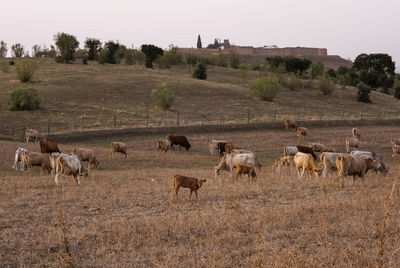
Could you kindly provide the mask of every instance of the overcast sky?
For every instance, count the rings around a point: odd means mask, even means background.
[[[258,46],[275,44],[280,47],[298,46],[328,48],[328,54],[340,56],[354,60],[359,53],[388,53],[396,61],[397,73],[400,69],[400,0],[274,0],[249,0],[245,1],[223,0],[171,0],[167,1],[145,0],[141,1],[115,0],[110,1],[98,0],[21,0],[17,1],[1,1],[0,40],[4,40],[9,45],[19,42],[29,49],[35,44],[53,44],[53,36],[60,31],[75,35],[78,39],[82,48],[85,37],[95,37],[102,41],[117,40],[129,47],[133,44],[136,48],[145,43],[151,43],[166,49],[171,43],[180,47],[196,47],[197,34],[201,35],[203,46],[213,42],[214,38],[229,39],[232,44]]]

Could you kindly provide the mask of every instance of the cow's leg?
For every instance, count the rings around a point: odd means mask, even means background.
[[[175,191],[176,199],[179,200],[178,195],[179,187],[175,187]]]
[[[57,173],[55,176],[55,182],[58,187],[59,185],[59,175],[62,173]]]
[[[300,168],[296,168],[297,170],[299,180],[300,178],[301,180],[301,177]]]
[[[352,182],[352,186],[354,186],[355,182],[355,175],[353,175]]]
[[[198,195],[197,190],[194,190],[196,197],[196,199],[198,199]]]
[[[191,188],[190,191],[189,200],[191,200],[191,196],[193,191]]]

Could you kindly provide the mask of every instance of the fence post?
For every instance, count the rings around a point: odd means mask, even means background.
[[[15,126],[13,123],[12,128],[12,141],[14,138]]]
[[[274,113],[273,121],[277,120],[276,119],[276,114],[277,112],[275,108]]]
[[[81,116],[81,132],[83,132],[83,128],[84,118],[85,117]]]
[[[50,134],[50,121],[48,121],[47,135],[49,136]]]
[[[179,111],[177,111],[177,123],[176,123],[178,127],[180,124],[180,120],[179,122],[180,118]]]
[[[213,112],[211,112],[211,125],[213,125]]]
[[[222,114],[219,114],[220,124],[221,126],[222,124]]]
[[[363,111],[362,109],[361,115],[361,119],[359,120],[363,120]]]
[[[23,127],[22,140],[26,139],[25,138],[26,126],[25,128],[25,126]]]
[[[323,113],[322,115],[322,109],[320,112],[320,121],[322,121],[322,117]]]
[[[148,127],[149,117],[149,112],[147,109],[146,114],[146,127]]]
[[[113,130],[116,130],[116,124],[117,116],[115,112],[113,120]]]
[[[247,124],[251,123],[250,122],[250,112],[248,108],[247,110]]]

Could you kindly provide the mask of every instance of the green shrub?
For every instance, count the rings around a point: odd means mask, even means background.
[[[98,54],[98,61],[99,63],[104,65],[107,61],[109,57],[109,50],[105,48],[104,48],[100,49],[100,50]]]
[[[162,56],[158,57],[156,61],[158,63],[159,67],[163,69],[168,68],[168,69],[172,67],[172,65],[177,65],[181,63],[182,63],[182,55],[178,53],[178,52],[177,48],[173,47],[169,50],[170,51],[165,52]]]
[[[290,74],[284,81],[284,86],[290,90],[294,91],[299,89],[304,86],[303,85],[302,81],[293,74]]]
[[[132,49],[127,49],[124,51],[124,55],[123,57],[125,60],[125,64],[127,65],[131,65],[135,64],[136,60],[135,62],[134,53],[136,52]]]
[[[329,79],[329,78],[324,76],[319,79],[319,88],[323,94],[324,95],[329,95],[333,92],[334,88],[331,79]]]
[[[165,111],[170,110],[173,104],[175,98],[173,92],[169,90],[166,83],[160,83],[156,88],[152,90],[151,97],[156,101],[156,105],[160,108]]]
[[[10,98],[8,109],[12,111],[27,110],[32,110],[39,109],[40,107],[40,98],[36,89],[32,88],[20,88],[22,89],[17,89],[13,91],[12,90],[11,96],[11,100]]]
[[[255,96],[265,101],[273,101],[273,100],[277,93],[281,91],[282,87],[278,80],[278,78],[274,77],[258,77],[253,83],[250,87],[250,92]]]
[[[240,62],[239,56],[235,53],[230,53],[229,57],[230,63],[230,67],[234,69],[238,69]]]
[[[323,64],[319,62],[315,62],[310,65],[311,72],[311,76],[313,79],[322,76],[324,72],[324,68],[325,68]]]
[[[4,72],[4,73],[8,73],[8,72],[10,68],[10,66],[8,62],[0,62],[0,70]]]
[[[357,85],[358,90],[357,95],[357,99],[359,102],[370,103],[369,95],[371,91],[371,87],[366,84],[362,82],[359,82]]]
[[[400,99],[400,87],[396,87],[395,89],[394,96],[396,99]]]
[[[198,60],[198,56],[193,54],[188,54],[185,56],[186,62],[188,65],[192,65],[192,66],[196,65]]]
[[[227,64],[227,59],[225,55],[221,54],[219,54],[217,58],[217,63],[216,65],[221,67],[225,67],[229,66]]]
[[[240,64],[238,68],[238,76],[244,80],[244,78],[245,80],[248,72],[248,69],[246,65],[244,64]]]
[[[136,50],[135,51],[133,55],[133,57],[135,61],[135,63],[142,64],[144,63],[145,58],[145,54],[143,52]]]
[[[38,68],[38,65],[36,61],[27,59],[25,59],[17,62],[16,65],[17,76],[20,81],[24,83],[29,82],[31,79],[34,73]]]
[[[195,71],[194,70],[193,77],[199,79],[203,79],[203,80],[207,79],[207,68],[205,64],[200,63]]]

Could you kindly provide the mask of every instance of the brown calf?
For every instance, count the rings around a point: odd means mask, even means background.
[[[238,179],[239,175],[243,174],[247,174],[249,178],[256,178],[256,173],[254,167],[249,165],[237,164],[236,167],[236,179]]]
[[[127,156],[127,147],[125,143],[119,142],[112,142],[111,145],[110,152],[110,158],[112,159],[114,153],[119,152],[124,155],[125,159]]]
[[[202,185],[202,184],[207,181],[204,179],[199,179],[191,177],[188,177],[180,175],[175,175],[173,179],[174,183],[174,187],[177,200],[178,198],[178,192],[180,187],[186,188],[190,188],[190,192],[189,199],[191,199],[192,192],[194,191],[196,195],[196,198],[198,198],[197,191]]]

